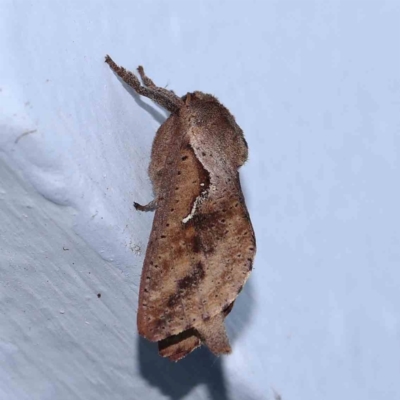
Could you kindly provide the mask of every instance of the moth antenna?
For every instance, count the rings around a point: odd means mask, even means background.
[[[142,86],[139,80],[132,72],[128,71],[124,68],[119,66],[113,61],[109,55],[106,54],[105,61],[116,74],[127,84],[131,87],[139,94],[149,98],[172,113],[177,111],[183,105],[183,101],[177,96],[165,89],[156,86],[151,79],[146,76],[143,69],[139,70],[140,66],[138,69],[143,81],[146,86]]]

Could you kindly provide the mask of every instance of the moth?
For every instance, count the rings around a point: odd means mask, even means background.
[[[136,209],[143,211],[156,210],[144,262],[140,285],[137,321],[139,334],[149,340],[158,343],[160,355],[177,362],[203,343],[216,355],[227,354],[232,351],[224,324],[225,317],[230,313],[237,297],[251,272],[256,249],[255,237],[241,188],[238,170],[248,158],[248,148],[242,131],[231,114],[214,96],[197,91],[179,97],[174,92],[158,86],[147,76],[140,65],[137,69],[143,83],[132,73],[117,65],[107,55],[105,61],[118,76],[139,94],[149,98],[170,112],[168,119],[158,129],[152,147],[149,174],[153,186],[154,200],[145,206],[134,203]]]

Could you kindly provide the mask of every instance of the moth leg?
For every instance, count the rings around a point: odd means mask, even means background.
[[[149,98],[166,109],[171,112],[175,112],[183,105],[183,101],[177,96],[172,94],[164,89],[156,87],[150,79],[154,86],[148,87],[142,86],[139,80],[133,73],[128,71],[124,68],[119,66],[107,55],[105,58],[105,61],[110,67],[124,82],[130,86],[139,94]]]
[[[157,88],[157,87],[154,83],[151,78],[150,78],[145,74],[143,66],[139,66],[137,69],[138,72],[145,86],[153,88]]]
[[[214,317],[207,321],[203,321],[203,324],[199,326],[196,326],[196,329],[199,333],[202,340],[210,350],[213,354],[217,355],[228,354],[232,352],[228,337],[225,330],[224,321],[225,316],[222,312]]]
[[[171,90],[169,90],[165,88],[159,87],[155,85],[151,78],[148,77],[144,71],[144,68],[140,65],[137,69],[137,70],[142,80],[144,85],[150,88],[156,88],[161,92],[165,94],[165,95],[174,99],[179,99],[179,97]]]
[[[136,210],[143,211],[155,211],[157,207],[157,203],[156,199],[153,200],[145,205],[141,205],[135,202],[133,204]]]

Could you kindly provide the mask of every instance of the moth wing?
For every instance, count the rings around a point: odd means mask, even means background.
[[[254,234],[242,194],[238,174],[212,185],[210,181],[210,175],[197,158],[190,143],[182,144],[177,152],[171,151],[168,173],[164,175],[168,184],[164,190],[165,196],[159,199],[144,263],[140,289],[138,315],[138,328],[141,335],[152,341],[159,341],[193,328],[201,331],[210,320],[229,309],[240,291],[250,272],[255,249]]]
[[[182,332],[182,333],[168,337],[158,342],[159,352],[160,355],[168,358],[172,361],[178,361],[186,356],[202,344],[200,343],[204,341],[211,351],[217,354],[227,354],[231,352],[228,338],[227,338],[223,324],[225,318],[233,308],[234,302],[229,306],[226,310],[214,317],[214,320],[209,320],[201,326],[197,326],[196,329],[192,328]]]
[[[178,361],[186,356],[194,350],[201,345],[201,341],[198,336],[194,329],[189,329],[177,335],[170,336],[158,342],[159,352],[160,355],[168,358],[172,361]]]

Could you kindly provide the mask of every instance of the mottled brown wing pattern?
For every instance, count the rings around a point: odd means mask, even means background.
[[[197,237],[200,244],[203,265],[205,265],[205,278],[201,285],[204,298],[207,302],[202,318],[206,319],[215,315],[228,308],[237,296],[248,277],[251,270],[255,249],[254,234],[242,196],[238,196],[240,189],[239,178],[237,174],[237,180],[226,186],[221,183],[216,185],[216,189],[202,205],[198,213],[193,219]]]
[[[175,166],[170,169],[176,172],[170,178],[169,186],[173,192],[161,199],[156,212],[154,223],[158,229],[153,228],[144,265],[138,315],[139,332],[150,340],[159,341],[197,327],[230,307],[249,275],[255,250],[254,235],[241,192],[238,173],[230,182],[217,182],[211,186],[209,175],[197,159],[191,146],[187,142],[176,154]],[[184,335],[185,343],[184,348],[199,345],[197,338]],[[202,198],[194,211],[193,199]]]
[[[186,296],[188,290],[203,279],[204,272],[200,263],[200,253],[196,250],[195,229],[193,225],[185,227],[182,221],[190,212],[193,206],[192,200],[200,196],[203,188],[202,183],[206,183],[208,178],[206,173],[197,160],[191,147],[187,144],[174,153],[174,168],[169,169],[174,172],[169,174],[169,190],[173,192],[159,199],[143,269],[139,301],[138,320],[139,333],[150,340],[158,341],[179,333],[193,326],[191,313],[198,315],[201,305],[194,297]],[[188,175],[192,178],[187,180]]]

